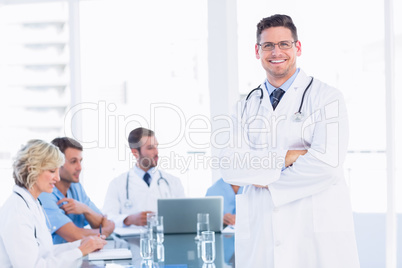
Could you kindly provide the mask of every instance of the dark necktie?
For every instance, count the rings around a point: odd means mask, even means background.
[[[285,92],[285,91],[280,88],[278,88],[274,90],[270,96],[270,98],[273,108],[273,110],[275,110]]]
[[[147,183],[148,187],[150,183],[150,179],[151,177],[149,173],[145,173],[143,177],[143,180]]]

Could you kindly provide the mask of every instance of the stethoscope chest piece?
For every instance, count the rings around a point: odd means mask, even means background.
[[[304,118],[304,114],[301,112],[297,112],[292,116],[292,120],[295,122],[301,122]]]
[[[133,205],[131,200],[126,200],[124,204],[124,207],[127,209],[131,209]]]

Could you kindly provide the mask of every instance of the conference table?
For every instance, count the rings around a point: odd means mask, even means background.
[[[132,259],[118,260],[95,260],[89,261],[88,257],[84,257],[82,263],[83,268],[105,267],[110,268],[135,268],[139,267],[144,268],[152,268],[156,267],[165,268],[224,268],[235,267],[234,260],[234,233],[215,233],[215,243],[216,257],[213,265],[204,264],[201,255],[201,243],[194,239],[196,234],[164,234],[164,243],[154,246],[154,256],[153,260],[143,260],[140,255],[140,239],[139,235],[123,237],[119,237],[113,234],[107,241],[108,243],[104,248],[127,248],[131,250],[132,254]]]

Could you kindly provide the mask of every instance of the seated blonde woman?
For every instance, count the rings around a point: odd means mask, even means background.
[[[103,248],[106,243],[104,239],[98,236],[91,236],[75,242],[58,245],[53,245],[52,238],[47,225],[47,218],[38,199],[39,194],[43,192],[51,193],[56,182],[60,180],[59,175],[59,168],[64,162],[64,157],[57,147],[49,143],[39,140],[31,140],[19,151],[13,166],[13,176],[16,184],[11,195],[0,210],[0,267],[77,267],[81,262],[82,257],[93,251]]]

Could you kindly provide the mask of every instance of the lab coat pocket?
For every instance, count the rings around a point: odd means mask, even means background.
[[[334,184],[328,189],[322,192],[312,196],[313,212],[313,216],[314,232],[346,232],[353,231],[353,218],[350,201],[349,193],[346,185],[338,184]]]
[[[236,222],[235,235],[236,239],[246,239],[250,238],[250,222],[249,203],[249,199],[248,195],[244,194],[238,194],[240,195],[236,195]]]

